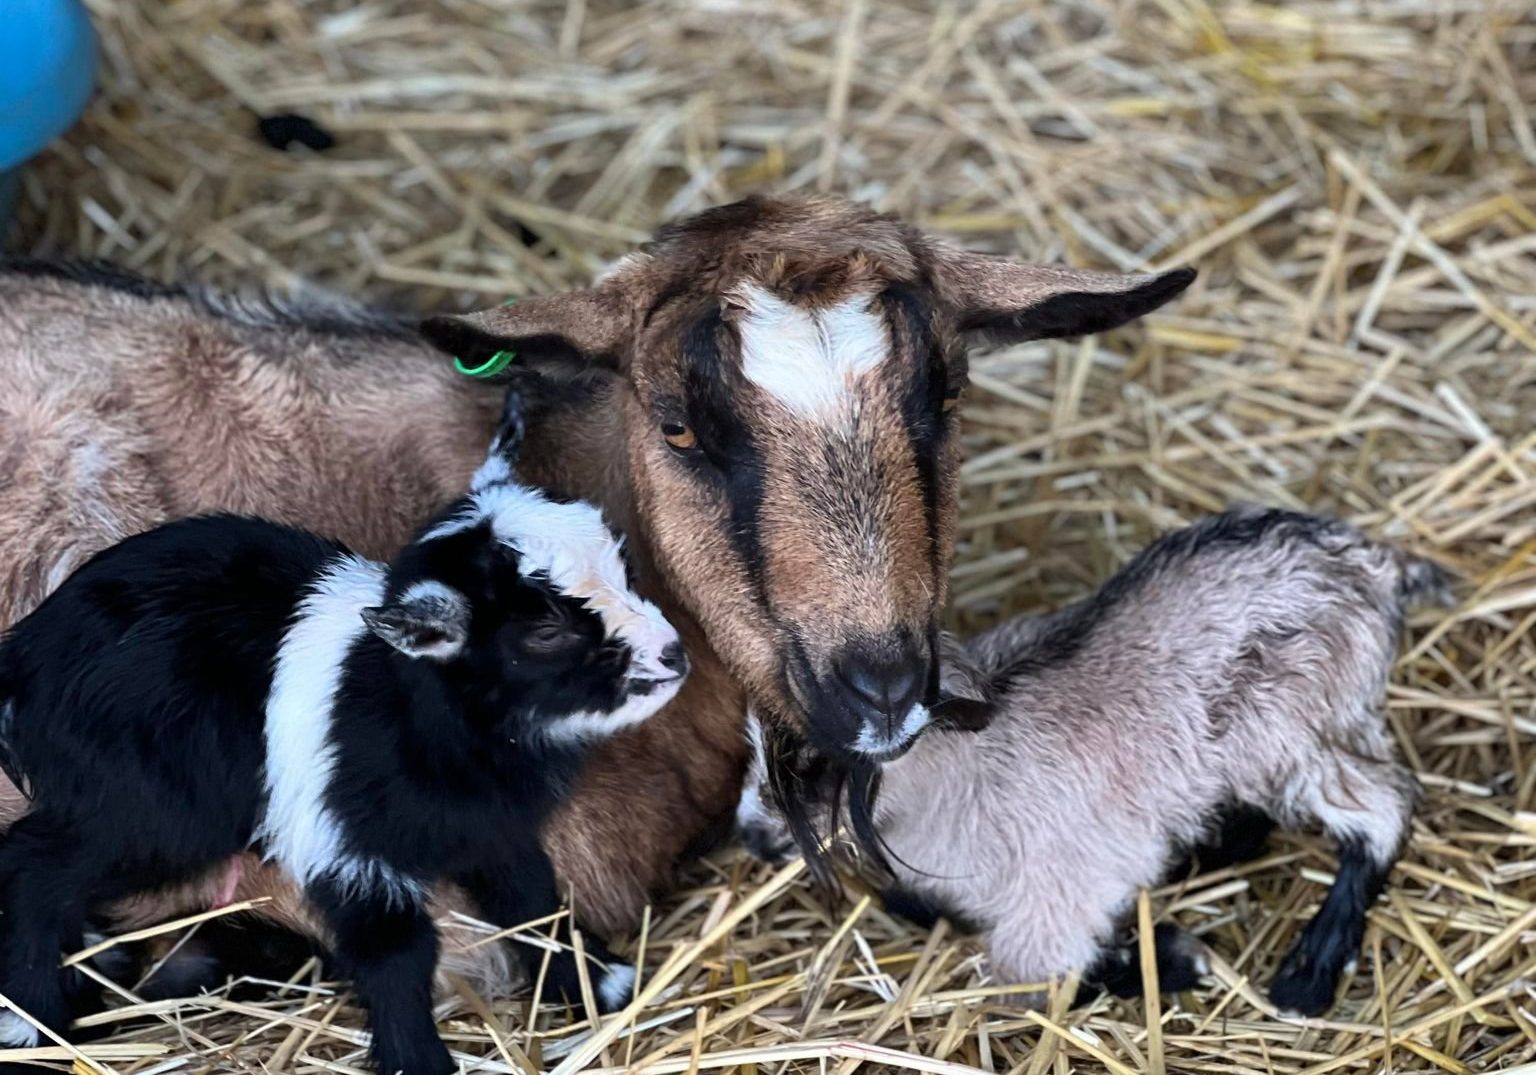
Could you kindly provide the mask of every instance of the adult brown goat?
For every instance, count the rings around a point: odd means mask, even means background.
[[[521,473],[534,484],[597,502],[628,536],[638,584],[680,629],[695,670],[678,698],[649,723],[604,745],[545,838],[581,918],[607,934],[624,931],[690,848],[728,826],[744,769],[744,709],[799,726],[828,755],[879,759],[901,753],[925,724],[938,681],[933,645],[954,542],[958,445],[954,407],[967,380],[965,340],[978,335],[1008,341],[1105,331],[1160,306],[1189,285],[1192,270],[1129,277],[1023,264],[948,248],[887,215],[836,199],[752,198],[671,224],[590,288],[412,327],[343,305],[236,300],[195,289],[166,288],[112,271],[16,262],[0,271],[0,627],[17,620],[92,552],[165,519],[204,510],[246,511],[336,536],[369,556],[399,545],[413,523],[464,486],[495,420],[500,391],[455,375],[433,344],[472,363],[506,348],[538,379]],[[282,880],[250,860],[245,869],[136,903],[136,920],[224,897],[288,892]],[[267,913],[303,927],[308,914],[284,896]]]

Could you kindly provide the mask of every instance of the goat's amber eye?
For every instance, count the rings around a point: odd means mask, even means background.
[[[664,437],[669,445],[678,450],[688,450],[694,448],[697,443],[696,435],[690,427],[681,423],[669,421],[662,423],[661,427]]]

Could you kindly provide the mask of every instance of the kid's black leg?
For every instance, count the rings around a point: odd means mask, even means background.
[[[490,922],[505,928],[545,918],[561,909],[553,865],[541,848],[529,847],[520,856],[486,864],[457,878]],[[613,955],[599,937],[583,934],[587,976],[601,1013],[622,1009],[630,1001],[635,975],[634,968]],[[567,947],[571,941],[570,917],[560,919],[554,938],[562,950],[548,954],[548,967],[544,972],[545,998],[564,997],[570,1004],[581,1004],[580,976],[574,953]],[[527,969],[531,981],[536,981],[546,957],[546,949],[513,941],[519,957]]]
[[[1213,820],[1211,827],[1202,840],[1191,848],[1171,865],[1165,877],[1170,881],[1182,880],[1194,869],[1204,872],[1210,872],[1246,863],[1262,857],[1268,851],[1268,842],[1277,825],[1272,816],[1262,808],[1242,803],[1226,805]]]
[[[1175,994],[1196,988],[1209,969],[1204,949],[1200,942],[1185,930],[1170,923],[1155,925],[1153,942],[1160,994]],[[1144,996],[1145,985],[1141,970],[1139,945],[1134,931],[1125,941],[1106,948],[1097,963],[1083,974],[1083,984],[1075,1003],[1084,1003],[1104,991],[1125,1000]]]
[[[1308,1016],[1320,1015],[1332,1005],[1339,978],[1346,967],[1356,958],[1363,942],[1367,912],[1382,889],[1391,865],[1373,854],[1365,840],[1357,837],[1346,837],[1340,840],[1336,878],[1316,916],[1307,924],[1293,948],[1287,953],[1271,986],[1270,997],[1278,1008]]]
[[[885,889],[882,894],[882,905],[887,912],[908,922],[921,929],[932,930],[944,916],[944,912],[934,902],[912,891],[893,884]]]
[[[887,912],[908,922],[921,929],[931,930],[942,919],[947,920],[952,927],[963,934],[981,933],[980,927],[968,918],[943,906],[929,897],[897,884],[890,884],[881,894],[883,907]]]
[[[310,883],[309,892],[333,933],[337,969],[352,980],[358,1000],[368,1008],[374,1055],[380,1075],[445,1075],[456,1068],[437,1031],[432,1015],[432,981],[438,953],[435,929],[418,896],[398,888],[385,891],[367,885],[348,888],[329,878]]]
[[[64,1035],[71,1019],[71,1005],[61,964],[64,946],[78,943],[83,934],[86,901],[95,881],[77,841],[40,811],[23,818],[13,826],[0,846],[0,992],[53,1032]],[[42,1039],[36,1027],[11,1010],[0,1011],[0,1048],[38,1045]]]

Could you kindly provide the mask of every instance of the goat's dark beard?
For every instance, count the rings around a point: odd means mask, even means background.
[[[875,807],[881,784],[881,768],[877,763],[861,760],[849,762],[832,759],[815,751],[794,731],[774,726],[766,730],[765,758],[770,790],[805,861],[815,886],[824,899],[835,899],[842,891],[831,857],[823,847],[823,840],[832,833],[820,833],[814,810],[823,806],[834,827],[845,806],[854,844],[877,870],[893,876],[892,859],[911,869],[880,836],[875,821]]]
[[[836,817],[837,793],[842,778],[829,774],[830,761],[808,749],[804,740],[797,734],[774,723],[764,726],[765,761],[770,789],[775,803],[788,824],[791,836],[801,853],[816,888],[823,898],[833,898],[841,890],[829,858],[822,848],[822,840],[811,808],[817,804],[820,783],[828,779],[835,779],[832,816]]]

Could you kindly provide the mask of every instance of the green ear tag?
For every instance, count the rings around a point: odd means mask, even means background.
[[[472,367],[468,366],[459,358],[454,358],[454,367],[457,372],[470,377],[483,379],[492,377],[500,373],[516,360],[516,355],[514,351],[502,350],[495,353],[482,364]]]
[[[459,373],[473,378],[484,379],[496,376],[516,360],[516,351],[502,350],[494,353],[483,363],[474,367],[467,366],[460,358],[454,357],[454,368]],[[501,305],[506,306],[514,305],[517,299],[508,299]]]

